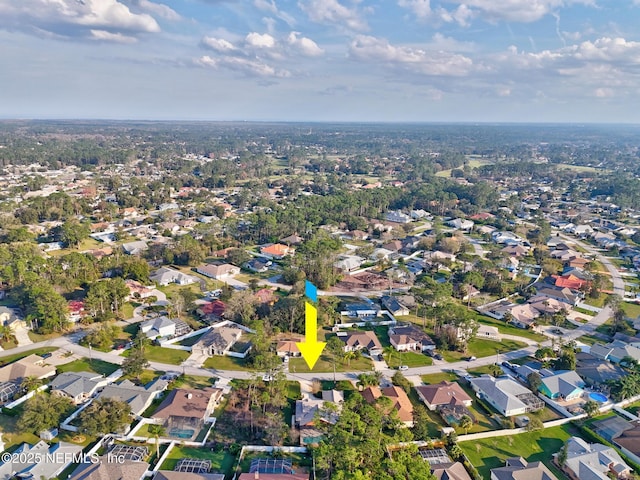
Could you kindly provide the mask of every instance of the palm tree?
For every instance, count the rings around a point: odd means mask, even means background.
[[[17,341],[13,330],[10,326],[6,325],[0,325],[0,341],[4,343],[13,342]]]
[[[459,427],[465,430],[465,435],[467,434],[469,429],[473,426],[473,421],[470,416],[466,415],[464,415],[460,418],[459,423]]]
[[[150,424],[148,428],[148,430],[149,434],[153,436],[155,440],[156,448],[156,455],[158,459],[159,457],[159,437],[165,434],[165,430],[163,426],[158,424]]]
[[[384,348],[383,353],[387,355],[387,364],[390,365],[391,365],[391,361],[392,357],[395,352],[396,351],[394,347],[390,345]]]

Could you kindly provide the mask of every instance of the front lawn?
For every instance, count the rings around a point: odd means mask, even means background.
[[[172,389],[176,388],[197,389],[203,389],[214,386],[217,378],[213,377],[208,377],[189,375],[181,375],[175,379],[171,385]]]
[[[245,359],[227,356],[221,356],[216,355],[206,359],[203,365],[204,368],[222,370],[233,370],[248,371],[252,369],[247,366]]]
[[[173,349],[152,345],[144,347],[145,356],[149,361],[175,365],[180,365],[190,356],[190,352],[186,351]],[[130,350],[125,350],[122,355],[126,357],[130,355]]]
[[[627,317],[634,319],[639,317],[640,315],[640,304],[634,303],[622,302],[621,307]]]
[[[416,367],[428,366],[433,364],[433,360],[423,353],[411,352],[393,352],[390,360],[387,365],[391,368],[396,368],[401,365],[405,365],[411,368]],[[389,358],[388,354],[385,359]]]
[[[96,359],[82,358],[66,364],[58,366],[57,369],[59,373],[68,372],[84,372],[82,371],[92,372],[106,376],[111,374],[120,368],[119,365]]]
[[[209,449],[176,445],[172,449],[161,467],[162,470],[173,470],[181,458],[191,458],[211,461],[211,471],[214,472],[224,473],[226,475],[230,475],[236,460],[236,456],[224,451],[218,452],[213,452]]]
[[[547,340],[545,336],[528,329],[517,328],[517,327],[507,324],[503,321],[498,320],[490,317],[478,314],[476,317],[477,321],[482,324],[497,327],[500,333],[504,334],[520,336],[526,338],[539,342]]]
[[[8,364],[16,361],[20,359],[33,354],[37,355],[41,355],[45,353],[49,353],[58,350],[58,347],[44,347],[41,348],[30,350],[19,353],[3,356],[0,360],[0,366],[4,366]]]
[[[331,356],[323,354],[314,366],[313,370],[309,369],[306,362],[303,358],[291,358],[289,362],[289,372],[294,373],[302,373],[317,372],[328,373],[334,371],[334,363]],[[368,372],[372,371],[373,365],[372,361],[369,359],[362,356],[349,362],[344,362],[339,358],[335,363],[335,372],[346,372],[350,371],[359,372],[363,371]]]
[[[456,381],[459,377],[453,373],[445,372],[440,373],[430,374],[421,376],[421,380],[426,384],[435,384],[440,383],[443,381]]]
[[[504,339],[500,342],[475,338],[469,341],[467,352],[465,353],[454,351],[441,351],[443,358],[448,362],[456,362],[470,356],[474,356],[478,358],[490,356],[499,353],[504,353],[526,347],[526,344],[517,341]]]
[[[483,478],[490,478],[490,469],[504,466],[507,458],[521,456],[530,462],[541,461],[548,467],[560,478],[565,477],[552,463],[552,455],[560,450],[568,438],[578,433],[577,429],[569,424],[532,432],[528,432],[515,435],[482,439],[466,442],[460,442],[459,445]]]

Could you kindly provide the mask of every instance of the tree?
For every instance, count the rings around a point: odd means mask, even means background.
[[[528,375],[527,379],[529,386],[533,392],[538,392],[538,391],[542,384],[542,380],[540,374],[536,372],[533,372]]]
[[[29,376],[23,378],[20,384],[20,388],[22,392],[27,393],[31,392],[31,391],[35,390],[44,384],[44,380],[37,378],[33,376]]]
[[[598,414],[600,406],[599,406],[598,402],[597,402],[593,400],[588,400],[582,407],[585,412],[590,418]]]
[[[396,371],[392,378],[392,383],[396,386],[400,386],[408,395],[413,387],[413,385],[400,371]]]
[[[129,356],[125,358],[122,364],[122,370],[126,375],[138,378],[143,371],[149,364],[149,363],[145,356],[144,351],[138,348],[133,348],[129,350]]]
[[[539,418],[535,417],[531,417],[529,422],[526,427],[526,430],[530,432],[540,430],[544,428],[544,424],[543,423]]]
[[[464,415],[460,418],[459,423],[459,427],[463,429],[465,431],[465,435],[467,434],[469,429],[473,427],[473,421],[470,416],[466,415]]]
[[[59,425],[64,418],[71,414],[75,407],[69,398],[57,395],[42,394],[44,395],[35,395],[26,402],[23,412],[18,421],[17,425],[18,431],[38,434],[44,430],[48,430]]]
[[[156,446],[156,457],[158,458],[160,457],[159,450],[159,437],[162,436],[166,433],[163,425],[155,424],[149,424],[148,429],[149,434],[152,435],[155,440]]]
[[[131,409],[128,403],[112,398],[103,398],[94,401],[80,413],[78,420],[81,431],[93,436],[114,433],[119,433],[123,431],[126,425],[130,423]]]
[[[15,342],[16,338],[13,329],[8,325],[0,325],[0,341],[4,343]]]

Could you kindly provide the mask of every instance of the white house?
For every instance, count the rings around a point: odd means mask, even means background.
[[[198,266],[196,269],[197,272],[205,276],[218,280],[223,280],[231,278],[240,273],[240,268],[236,266],[231,264],[226,263],[220,265],[206,264]]]
[[[512,416],[519,415],[540,410],[544,407],[544,402],[541,400],[528,389],[518,383],[509,377],[505,377],[495,378],[489,375],[483,375],[483,376],[471,379],[470,384],[472,388],[476,393],[477,397],[487,402],[504,416]]]

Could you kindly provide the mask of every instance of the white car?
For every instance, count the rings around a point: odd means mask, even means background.
[[[397,368],[399,369],[397,370],[404,371],[408,370],[409,367],[406,365],[401,365]]]
[[[263,374],[262,380],[265,382],[269,382],[273,380],[274,379],[272,375],[265,374],[264,376]]]

